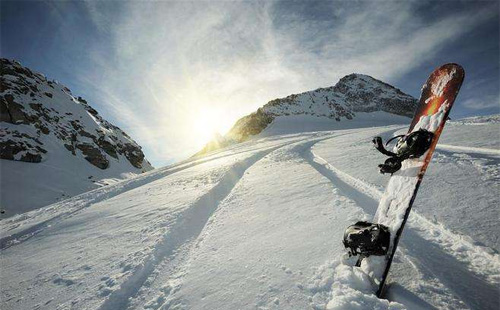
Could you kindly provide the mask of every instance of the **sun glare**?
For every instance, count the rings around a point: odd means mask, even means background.
[[[193,129],[194,133],[196,137],[196,142],[197,146],[202,146],[208,142],[212,139],[218,134],[222,135],[226,133],[230,126],[230,123],[228,126],[228,121],[223,117],[223,113],[214,109],[200,109],[197,115],[194,120]]]

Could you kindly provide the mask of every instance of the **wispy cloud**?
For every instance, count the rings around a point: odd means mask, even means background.
[[[466,108],[474,110],[494,109],[498,110],[495,112],[499,113],[500,111],[500,97],[497,95],[487,95],[489,96],[484,96],[476,98],[470,98],[465,100],[462,104]]]
[[[321,2],[321,8],[315,9],[309,4],[281,2],[125,2],[117,9],[92,2],[87,3],[87,12],[98,29],[109,34],[109,46],[94,45],[89,49],[97,68],[85,72],[87,82],[103,90],[103,98],[124,124],[130,124],[129,131],[157,162],[181,158],[196,151],[201,146],[192,127],[200,111],[212,109],[225,130],[236,120],[273,98],[333,84],[343,75],[353,72],[366,73],[385,80],[393,80],[433,57],[443,46],[497,14],[488,7],[473,11],[444,14],[438,19],[425,19],[416,13],[421,8],[419,3],[406,1],[349,3],[337,1],[333,2]]]

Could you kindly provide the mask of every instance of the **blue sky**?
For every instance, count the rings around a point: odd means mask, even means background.
[[[106,118],[126,131],[142,146],[148,158],[158,167],[186,157],[198,150],[215,131],[225,132],[240,117],[253,111],[271,99],[335,84],[342,76],[354,72],[367,74],[391,84],[416,97],[430,72],[442,63],[457,62],[464,66],[467,76],[451,118],[499,113],[500,62],[499,1],[267,1],[263,2],[189,1],[134,2],[116,1],[1,1],[0,53],[65,84],[76,95],[82,96]]]

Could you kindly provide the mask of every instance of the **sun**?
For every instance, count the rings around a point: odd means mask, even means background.
[[[193,121],[193,133],[195,136],[197,146],[202,146],[207,143],[214,138],[218,134],[222,135],[228,130],[227,121],[224,116],[222,112],[215,109],[200,108],[198,112]]]

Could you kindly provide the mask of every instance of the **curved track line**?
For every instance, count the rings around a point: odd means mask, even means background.
[[[490,254],[483,247],[475,245],[466,240],[471,238],[451,232],[440,224],[431,222],[424,217],[413,211],[408,223],[409,225],[402,243],[406,253],[410,254],[420,262],[419,266],[429,274],[433,274],[436,278],[443,282],[471,308],[484,309],[497,309],[499,304],[495,298],[498,294],[498,286],[500,282],[500,259],[498,254]],[[332,181],[333,185],[342,190],[361,207],[372,216],[377,208],[372,205],[377,203],[383,193],[375,187],[344,172],[333,166],[310,150],[304,157],[320,173]],[[372,200],[372,204],[363,204],[368,200]],[[470,287],[474,287],[474,294],[471,294]],[[450,273],[450,266],[454,267],[454,271]],[[421,255],[423,251],[428,255]]]
[[[451,253],[461,261],[470,265],[471,270],[486,278],[493,284],[500,284],[500,274],[490,271],[500,270],[500,256],[497,254],[490,254],[486,247],[476,245],[466,240],[470,239],[470,237],[452,232],[439,223],[431,221],[419,214],[417,210],[412,210],[412,215],[408,222],[411,229],[418,231],[428,240],[440,245],[449,253]],[[313,159],[324,167],[339,180],[351,187],[368,196],[373,200],[378,202],[383,194],[376,186],[369,184],[346,173],[333,166],[311,150],[311,155]],[[370,213],[374,214],[371,209]],[[480,261],[481,265],[477,265]]]
[[[145,263],[140,267],[115,291],[104,302],[99,308],[100,310],[127,309],[130,304],[131,298],[135,297],[148,279],[162,262],[176,253],[176,250],[191,240],[196,240],[201,233],[220,204],[231,192],[244,175],[245,172],[263,158],[275,151],[288,145],[288,143],[273,148],[269,150],[262,151],[240,162],[234,164],[216,185],[208,192],[202,196],[184,212],[170,230],[156,246],[152,254],[147,258]],[[297,147],[302,146],[306,148],[315,143],[322,140],[329,139],[329,138],[321,138],[310,141],[299,141]]]
[[[92,190],[46,207],[35,210],[4,220],[0,224],[0,251],[23,242],[42,232],[46,228],[59,222],[74,216],[82,210],[95,204],[146,184],[160,179],[177,172],[214,160],[247,152],[246,150],[234,153],[201,159],[198,158],[181,162],[176,164],[140,175],[134,178],[110,185]],[[293,140],[274,147],[266,147],[269,152],[277,148],[295,142]],[[302,136],[298,141],[303,140]]]
[[[265,152],[260,152],[243,161],[238,162],[231,167],[217,184],[208,192],[202,196],[181,215],[171,229],[155,247],[154,251],[146,260],[144,264],[140,267],[121,284],[119,289],[113,292],[100,307],[101,310],[124,309],[128,307],[129,299],[137,293],[147,279],[156,268],[158,264],[166,258],[174,253],[176,249],[189,240],[198,236],[204,228],[210,217],[217,208],[219,204],[233,189],[244,174],[246,170],[266,155],[276,149]]]
[[[445,144],[437,144],[436,148],[439,149],[446,151],[452,152],[456,152],[474,154],[492,156],[500,156],[500,150],[487,148],[471,147],[458,146]]]

